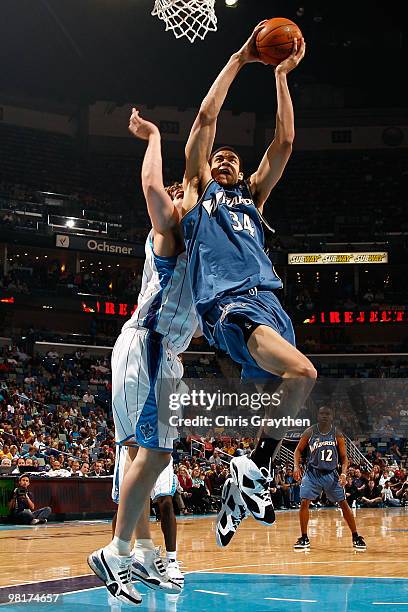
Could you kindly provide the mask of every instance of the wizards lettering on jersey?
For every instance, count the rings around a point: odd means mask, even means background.
[[[282,287],[282,281],[274,271],[270,260],[264,251],[265,241],[262,221],[247,184],[243,183],[225,188],[212,179],[208,184],[202,197],[197,203],[184,217],[182,222],[189,261],[189,270],[194,298],[197,310],[200,316],[212,308],[223,296],[244,293],[253,288],[262,291],[274,290]]]
[[[215,194],[215,198],[204,200],[202,204],[203,206],[210,216],[217,210],[218,206],[225,205],[231,208],[237,206],[241,204],[245,206],[252,206],[255,204],[251,198],[245,198],[239,195],[236,195],[232,197],[228,196],[224,190]]]
[[[318,430],[318,426],[317,425],[313,427],[313,431],[309,441],[309,448],[308,467],[312,467],[319,470],[331,471],[337,469],[338,459],[337,440],[335,430],[332,430],[325,434],[321,434]]]
[[[332,440],[327,440],[321,441],[317,440],[311,445],[309,445],[310,451],[312,453],[318,449],[325,446],[335,446],[337,445],[336,441]]]

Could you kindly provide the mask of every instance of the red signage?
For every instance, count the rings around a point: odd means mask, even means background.
[[[84,302],[81,303],[82,309],[83,312],[92,313],[96,313],[106,315],[130,317],[134,313],[137,308],[137,304],[119,303],[112,302],[108,301],[96,301],[94,305],[90,306]]]
[[[353,324],[371,324],[398,323],[403,322],[408,323],[408,311],[402,310],[392,309],[390,310],[382,310],[362,311],[358,312],[354,311],[325,311],[311,315],[311,316],[303,321],[304,324],[316,324],[335,325],[340,324],[344,325]]]

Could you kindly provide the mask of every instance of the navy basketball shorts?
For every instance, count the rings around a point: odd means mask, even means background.
[[[265,325],[271,328],[292,345],[295,346],[295,335],[291,320],[272,291],[259,291],[254,288],[244,294],[227,296],[221,299],[204,317],[205,326],[210,330],[211,337],[207,339],[220,349],[229,354],[231,358],[242,366],[241,376],[243,380],[256,379],[278,379],[278,377],[260,368],[248,350],[245,329],[246,323],[256,325]]]
[[[336,470],[327,473],[319,472],[318,470],[314,471],[307,470],[302,479],[300,489],[300,498],[303,499],[312,501],[319,497],[322,491],[324,491],[328,499],[333,502],[340,502],[346,500],[344,488],[340,485],[337,472]]]

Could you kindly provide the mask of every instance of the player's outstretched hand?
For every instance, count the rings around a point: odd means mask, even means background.
[[[132,108],[132,113],[129,122],[129,131],[135,136],[141,139],[145,140],[149,140],[150,136],[155,133],[159,134],[160,133],[156,125],[144,119],[140,116],[139,112],[136,108]]]
[[[293,474],[294,478],[296,481],[300,481],[302,477],[302,473],[300,468],[299,467],[295,467]]]
[[[256,44],[256,39],[258,32],[262,29],[264,25],[268,20],[265,19],[258,24],[254,29],[251,35],[238,52],[242,61],[245,63],[257,62],[261,62],[257,49]]]
[[[276,74],[287,74],[295,68],[296,68],[305,55],[306,44],[303,38],[298,39],[294,38],[293,47],[291,55],[276,66],[275,71]]]

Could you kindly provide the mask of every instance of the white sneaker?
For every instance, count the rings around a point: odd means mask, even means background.
[[[239,490],[247,508],[256,520],[267,526],[272,525],[275,521],[275,514],[269,488],[269,484],[272,479],[270,471],[263,467],[259,469],[252,459],[245,455],[233,458],[230,463],[230,468],[232,477]]]
[[[217,517],[216,528],[216,542],[218,546],[223,547],[227,546],[231,540],[243,519],[247,514],[246,506],[239,489],[230,475],[226,480],[223,486],[221,497],[222,506]]]
[[[180,593],[181,589],[178,585],[170,581],[165,566],[161,557],[159,548],[149,549],[138,547],[134,547],[132,554],[132,577],[133,581],[140,581],[148,587],[155,590],[161,590],[169,594],[176,594]]]
[[[104,583],[110,594],[125,603],[137,605],[142,603],[142,598],[140,594],[131,584],[131,569],[132,557],[128,556],[120,556],[111,551],[110,547],[105,547],[90,554],[88,558],[88,565],[92,570]]]
[[[181,571],[179,562],[176,560],[166,560],[166,568],[167,574],[169,578],[169,581],[173,583],[177,586],[182,590],[184,585],[184,576]]]

